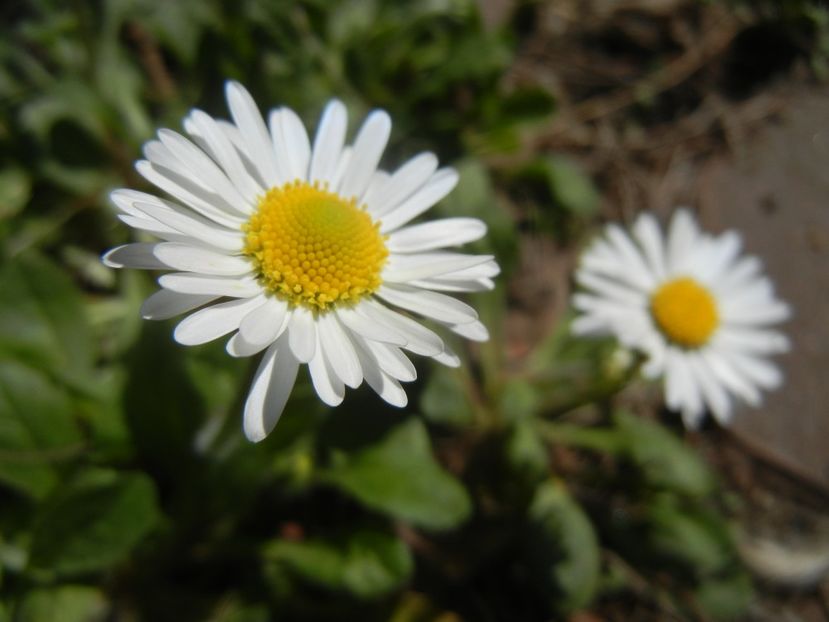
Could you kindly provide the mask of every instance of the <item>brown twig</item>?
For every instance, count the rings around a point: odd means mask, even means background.
[[[680,56],[660,69],[639,80],[634,84],[606,95],[594,97],[575,105],[559,117],[552,125],[550,130],[536,139],[536,143],[544,143],[552,137],[565,132],[574,126],[579,126],[617,112],[634,104],[646,96],[652,97],[678,86],[723,52],[728,47],[739,30],[738,25],[734,19],[724,17],[718,26],[702,37],[697,44],[689,48]]]
[[[162,101],[173,99],[177,91],[175,83],[167,68],[157,42],[141,25],[134,21],[129,21],[126,26],[126,32],[128,36],[137,46],[139,59],[152,83],[153,90],[158,99]]]

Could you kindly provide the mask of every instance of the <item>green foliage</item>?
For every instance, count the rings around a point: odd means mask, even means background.
[[[107,568],[125,557],[155,525],[159,518],[156,497],[152,482],[143,474],[120,473],[109,470],[89,469],[70,479],[46,501],[33,527],[29,566],[33,572],[63,575],[73,575]]]
[[[417,419],[412,418],[398,426],[376,444],[349,454],[336,455],[331,469],[323,476],[325,480],[354,496],[369,507],[425,528],[437,530],[455,528],[468,517],[471,508],[468,494],[462,485],[436,463],[431,451],[429,437],[425,428]]]
[[[539,488],[529,510],[530,517],[536,524],[538,541],[533,543],[539,566],[537,575],[543,589],[549,594],[555,608],[566,613],[583,608],[592,601],[598,588],[600,573],[600,553],[598,540],[590,520],[581,507],[560,485],[546,483]]]
[[[308,581],[336,590],[345,590],[360,598],[369,599],[381,596],[396,588],[409,577],[413,568],[412,558],[405,544],[390,534],[364,529],[357,529],[338,539],[309,539],[301,541],[278,540],[267,546],[263,554],[267,563],[287,566],[291,572]]]
[[[15,619],[21,622],[41,622],[47,620],[61,620],[61,622],[88,622],[95,620],[102,619],[106,611],[106,603],[100,591],[91,587],[79,585],[66,585],[55,588],[40,588],[28,592],[17,609]]]

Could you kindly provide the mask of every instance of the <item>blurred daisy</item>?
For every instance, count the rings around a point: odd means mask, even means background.
[[[789,318],[789,307],[775,297],[772,282],[761,274],[761,262],[752,256],[739,257],[740,237],[732,230],[716,237],[700,232],[689,210],[677,210],[665,238],[652,214],[640,214],[630,235],[614,223],[606,227],[605,234],[584,253],[575,279],[587,292],[574,295],[574,305],[581,313],[572,326],[577,334],[613,334],[625,345],[648,355],[642,372],[650,378],[663,377],[668,408],[681,412],[686,426],[697,427],[707,408],[722,424],[730,421],[735,396],[757,407],[761,400],[760,389],[775,389],[781,382],[781,372],[766,359],[770,355],[788,350],[788,339],[768,327]]]
[[[459,180],[453,168],[440,168],[433,153],[418,154],[391,174],[377,168],[392,126],[384,110],[370,113],[351,144],[346,146],[347,112],[341,101],[328,102],[312,144],[299,117],[287,107],[270,110],[267,126],[249,93],[239,83],[229,82],[225,91],[233,122],[216,119],[195,109],[183,121],[187,137],[165,128],[143,148],[146,159],[136,163],[138,172],[173,200],[125,188],[111,194],[121,220],[164,241],[123,245],[105,253],[104,262],[113,267],[177,270],[159,277],[161,289],[144,302],[142,317],[159,320],[190,312],[175,328],[174,338],[183,345],[197,345],[231,334],[226,349],[232,356],[245,357],[264,351],[244,408],[244,430],[249,440],[260,441],[273,429],[290,394],[300,365],[307,363],[314,388],[324,402],[333,406],[343,401],[345,386],[356,388],[365,380],[387,403],[402,407],[408,400],[399,382],[415,380],[415,369],[403,350],[455,367],[460,361],[435,332],[410,318],[409,311],[469,339],[484,341],[489,336],[473,308],[446,293],[490,290],[499,269],[492,256],[460,254],[443,249],[476,240],[487,232],[483,221],[469,218],[452,218],[419,224],[410,223],[450,192]]]

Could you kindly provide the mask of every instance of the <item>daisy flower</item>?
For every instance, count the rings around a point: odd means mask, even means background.
[[[574,296],[574,305],[581,313],[572,326],[576,334],[608,334],[616,336],[623,344],[648,356],[642,372],[649,378],[663,377],[667,407],[680,412],[687,427],[697,427],[707,408],[723,425],[731,419],[735,396],[756,407],[761,401],[760,389],[774,389],[781,384],[781,373],[766,357],[789,349],[786,337],[768,327],[789,318],[789,306],[775,297],[772,282],[761,274],[761,263],[756,257],[739,255],[741,239],[733,230],[715,237],[701,232],[688,209],[675,212],[666,237],[651,214],[641,213],[629,234],[616,224],[608,225],[603,235],[584,253],[575,278],[585,291]]]
[[[416,224],[411,223],[455,188],[459,176],[452,168],[439,168],[435,154],[420,153],[391,173],[377,168],[391,131],[390,115],[379,109],[369,114],[350,145],[346,144],[347,112],[340,100],[327,103],[312,143],[298,115],[288,108],[272,109],[265,122],[247,89],[235,82],[225,84],[232,121],[217,120],[200,110],[193,110],[182,123],[189,138],[165,128],[142,148],[146,159],[136,162],[137,171],[170,198],[119,188],[110,195],[122,221],[161,240],[129,244],[112,249],[102,257],[107,266],[173,271],[158,278],[161,289],[146,300],[140,313],[147,319],[163,320],[187,312],[173,334],[181,345],[199,345],[230,334],[225,350],[235,358],[264,352],[245,403],[243,427],[249,440],[260,441],[273,429],[293,388],[300,365],[307,364],[313,386],[322,401],[334,407],[344,399],[345,386],[356,388],[364,381],[388,403],[402,408],[408,400],[400,383],[416,379],[415,369],[404,351],[429,357],[452,367],[460,362],[437,333],[409,316],[415,314],[468,339],[485,341],[489,335],[472,307],[447,294],[491,289],[499,268],[491,255],[467,255],[445,249],[482,238],[487,230],[483,222],[472,218],[451,218]]]

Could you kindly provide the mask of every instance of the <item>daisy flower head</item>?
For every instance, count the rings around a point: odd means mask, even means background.
[[[574,296],[574,306],[580,313],[572,327],[576,334],[613,334],[623,344],[646,355],[643,374],[651,378],[663,377],[667,407],[680,412],[687,427],[697,427],[707,409],[723,425],[731,419],[735,397],[757,407],[761,400],[760,389],[772,390],[781,384],[781,372],[767,360],[770,355],[788,350],[788,338],[769,327],[790,317],[789,306],[776,298],[771,281],[763,275],[760,261],[754,256],[740,256],[741,238],[734,230],[715,236],[700,231],[690,211],[677,209],[664,236],[653,214],[641,213],[629,233],[614,223],[607,226],[602,236],[585,251],[575,278],[584,291]]]
[[[264,351],[245,404],[243,428],[250,441],[261,441],[274,427],[291,392],[300,366],[306,363],[315,390],[323,402],[335,407],[344,399],[345,386],[356,388],[364,381],[388,403],[402,408],[408,400],[400,382],[415,380],[415,369],[405,352],[426,356],[453,367],[460,361],[436,332],[411,317],[411,313],[468,339],[485,341],[489,334],[472,307],[448,294],[489,290],[499,269],[492,256],[464,254],[445,249],[482,238],[487,231],[483,221],[471,218],[450,218],[416,224],[411,223],[454,189],[459,177],[452,168],[440,168],[433,153],[420,153],[391,173],[377,168],[391,131],[390,115],[380,109],[370,112],[351,143],[346,145],[347,110],[339,100],[327,103],[312,142],[297,114],[286,107],[270,110],[266,123],[248,91],[237,82],[226,83],[226,97],[232,120],[217,120],[200,110],[192,110],[182,123],[189,137],[165,128],[143,147],[145,159],[136,162],[137,171],[168,198],[124,188],[110,194],[122,221],[161,240],[123,245],[108,251],[102,259],[108,266],[172,271],[159,277],[160,289],[143,303],[143,318],[161,320],[187,313],[173,334],[181,345],[198,345],[230,334],[226,349],[231,356],[246,357]]]

